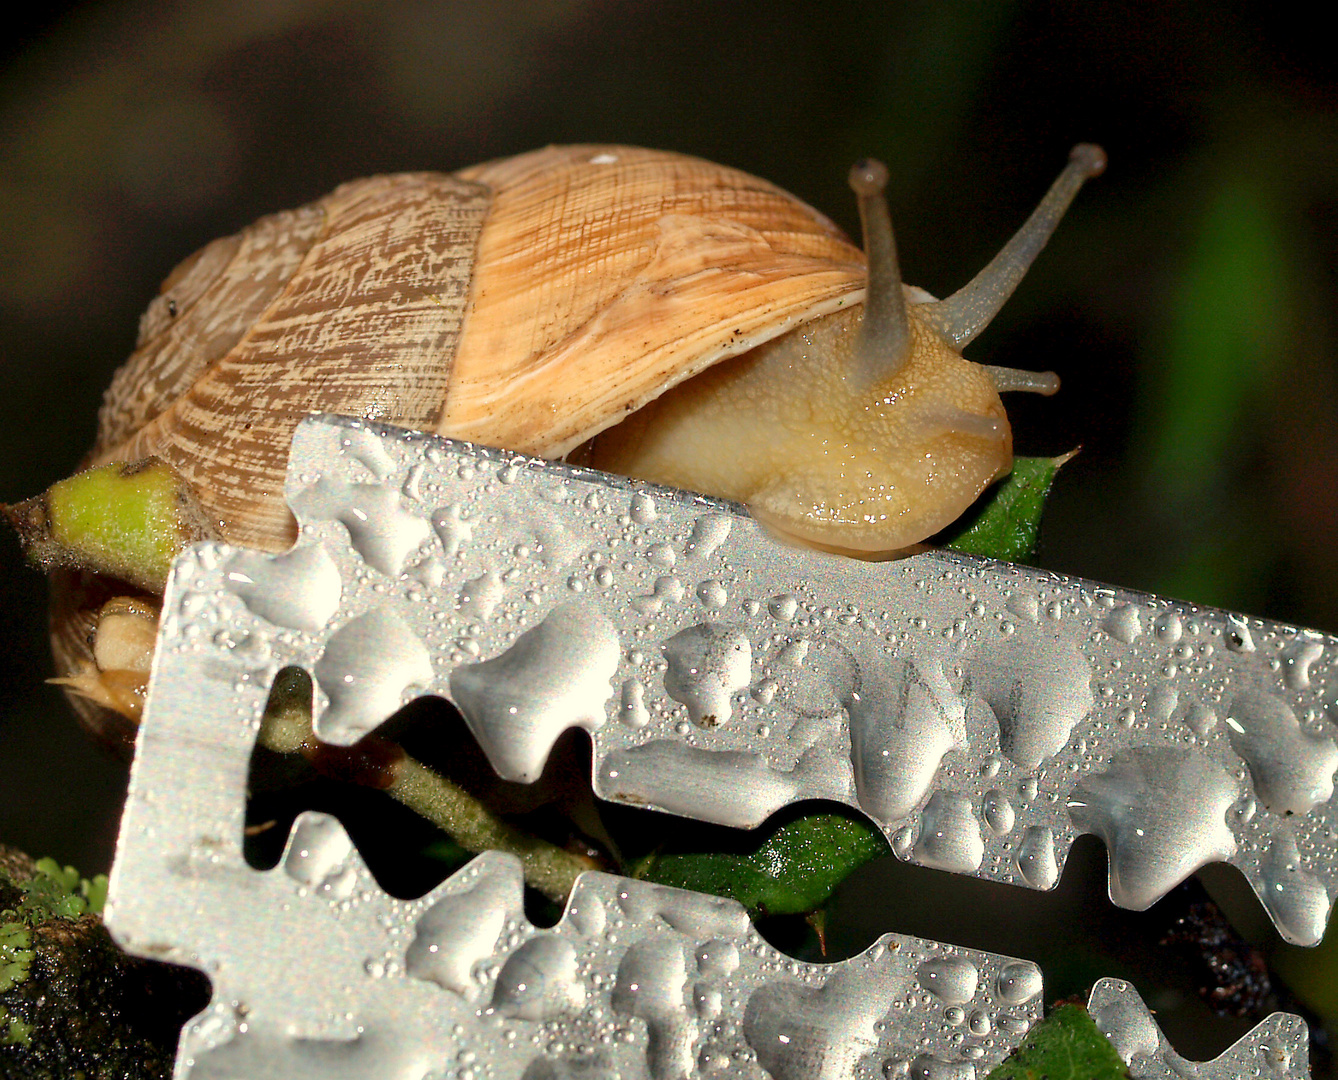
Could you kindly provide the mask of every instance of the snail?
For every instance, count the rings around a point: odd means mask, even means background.
[[[850,173],[863,221],[864,253],[820,213],[775,186],[736,170],[679,154],[616,146],[552,147],[447,174],[411,173],[356,180],[297,210],[273,214],[196,252],[173,270],[142,317],[136,349],[107,390],[88,467],[121,463],[121,473],[164,467],[180,482],[182,540],[204,535],[274,552],[292,545],[296,527],[281,497],[288,445],[300,417],[314,411],[348,414],[551,458],[573,455],[598,468],[743,501],[769,528],[803,542],[864,555],[902,550],[947,526],[1011,465],[1011,438],[1000,391],[1055,392],[1055,376],[973,365],[959,354],[1007,300],[1084,181],[1105,168],[1101,149],[1081,144],[1027,223],[975,279],[944,301],[901,283],[880,163],[860,162]],[[32,544],[54,575],[53,642],[63,680],[85,702],[81,714],[96,730],[132,733],[151,656],[156,574],[142,580],[88,555]]]

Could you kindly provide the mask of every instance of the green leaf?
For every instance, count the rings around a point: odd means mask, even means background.
[[[91,881],[81,878],[77,870],[70,866],[62,867],[52,858],[42,858],[36,862],[36,873],[18,886],[25,895],[17,913],[31,924],[53,918],[74,919],[88,912],[100,913],[105,900],[107,881],[106,875],[98,875]]]
[[[29,966],[33,958],[31,936],[28,929],[25,925],[13,922],[0,923],[0,993],[4,993],[27,978]]]
[[[81,879],[80,886],[81,892],[86,902],[88,911],[95,914],[101,914],[105,906],[108,887],[108,877],[104,874],[100,874],[91,879]]]
[[[1064,1004],[1055,1009],[1029,1032],[1025,1040],[1011,1056],[988,1074],[987,1080],[1129,1080],[1130,1074],[1123,1061],[1083,1007],[1076,1004]]]
[[[739,901],[754,915],[805,914],[817,908],[852,870],[889,850],[883,834],[862,820],[834,813],[814,813],[783,823],[769,832],[755,848],[738,853],[710,852],[649,855],[633,868],[633,876],[667,885],[724,896]]]
[[[33,1029],[31,1025],[16,1017],[10,1017],[7,1010],[4,1006],[0,1006],[0,1046],[9,1045],[18,1045],[26,1047],[30,1045]]]
[[[942,546],[958,551],[1007,561],[1024,562],[1032,558],[1045,501],[1058,469],[1073,457],[1071,453],[1056,458],[1020,457],[1015,459],[1012,472],[992,488],[969,513],[938,539]]]
[[[55,860],[49,857],[38,859],[35,865],[38,873],[51,879],[55,887],[66,893],[72,892],[78,887],[80,880],[78,872],[74,867],[68,866],[62,868]]]

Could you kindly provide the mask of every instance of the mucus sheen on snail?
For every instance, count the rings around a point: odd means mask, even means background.
[[[175,545],[206,536],[274,552],[292,545],[296,529],[281,496],[289,441],[300,418],[315,411],[353,415],[547,457],[575,456],[597,468],[741,501],[772,530],[807,544],[865,555],[902,551],[946,527],[1011,466],[1011,436],[1000,391],[1055,392],[1056,376],[975,365],[959,355],[999,310],[1046,242],[1082,183],[1105,168],[1101,149],[1081,144],[1028,221],[976,278],[944,301],[902,283],[879,162],[862,161],[850,172],[863,223],[864,255],[824,216],[766,181],[689,156],[617,146],[553,147],[447,174],[397,174],[348,183],[313,204],[267,217],[198,251],[172,271],[143,317],[136,350],[108,388],[89,465],[171,473],[181,504]],[[150,661],[155,599],[165,580],[161,558],[145,573],[53,536],[49,494],[10,510],[35,555],[53,574],[53,641],[62,680],[83,702],[83,719],[114,739],[132,734]]]

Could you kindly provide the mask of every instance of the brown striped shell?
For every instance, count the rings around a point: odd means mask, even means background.
[[[114,379],[103,406],[92,463],[160,456],[184,474],[225,540],[272,551],[291,545],[294,530],[281,496],[289,440],[300,418],[313,410],[354,415],[546,456],[562,455],[685,378],[863,296],[864,257],[829,220],[786,192],[742,172],[683,155],[624,147],[553,147],[450,174],[404,174],[353,181],[304,208],[264,217],[237,235],[213,242],[174,269],[143,318],[136,350]]]

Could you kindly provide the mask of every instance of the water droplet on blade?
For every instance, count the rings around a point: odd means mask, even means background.
[[[619,965],[612,996],[612,1007],[616,1012],[644,1020],[649,1031],[647,1056],[651,1077],[683,1077],[692,1073],[693,1047],[698,1031],[698,1020],[686,1007],[687,963],[682,945],[677,940],[661,938],[637,943],[628,948]]]
[[[503,653],[489,660],[457,667],[450,677],[451,695],[496,772],[503,778],[528,783],[539,777],[555,740],[569,727],[597,728],[605,721],[605,707],[613,692],[610,679],[616,674],[622,648],[615,628],[595,606],[574,602],[555,607],[540,624],[525,632]]]
[[[434,983],[468,999],[477,994],[480,985],[473,978],[474,966],[492,956],[505,925],[522,915],[522,880],[519,863],[512,857],[490,853],[475,860],[461,874],[473,876],[468,888],[459,888],[441,897],[417,921],[414,938],[405,955],[405,969],[409,976]]]
[[[1073,825],[1081,830],[1103,838],[1109,851],[1109,889],[1112,900],[1121,907],[1142,911],[1199,868],[1211,862],[1228,860],[1236,850],[1235,838],[1226,824],[1226,814],[1239,795],[1239,786],[1220,765],[1195,751],[1169,747],[1139,746],[1119,753],[1104,772],[1084,777],[1071,794],[1068,806]]]
[[[457,505],[437,509],[432,516],[432,527],[439,539],[444,553],[447,557],[455,557],[463,546],[469,543],[473,536],[473,523],[463,518],[461,508]]]
[[[1008,598],[1006,606],[1007,610],[1014,615],[1029,622],[1034,623],[1039,622],[1040,609],[1039,600],[1034,594],[1023,592],[1017,592]]]
[[[1060,878],[1053,832],[1048,826],[1029,826],[1025,831],[1016,853],[1016,866],[1023,879],[1033,888],[1047,890],[1053,887]]]
[[[1032,770],[1065,746],[1075,726],[1085,718],[1095,702],[1091,689],[1092,670],[1089,662],[1073,644],[1039,638],[1032,632],[991,646],[968,664],[973,686],[991,710],[1000,727],[1000,750],[1021,769]]]
[[[1013,829],[1015,821],[1015,811],[1011,801],[1003,792],[997,789],[993,789],[986,794],[982,803],[982,815],[987,825],[996,836],[1006,835]]]
[[[740,828],[753,828],[779,809],[800,798],[826,798],[846,802],[850,787],[849,761],[831,756],[816,747],[803,754],[790,772],[771,767],[763,755],[741,751],[714,751],[693,747],[674,740],[657,740],[608,754],[600,763],[596,774],[597,792],[603,798],[656,807],[663,811]]]
[[[1309,946],[1318,944],[1323,936],[1330,908],[1330,899],[1323,883],[1315,876],[1304,870],[1294,835],[1285,827],[1275,833],[1259,867],[1262,884],[1261,899],[1284,938],[1295,944]]]
[[[711,555],[728,536],[731,528],[731,521],[729,517],[719,514],[713,514],[698,519],[685,546],[685,555],[689,561],[704,559]]]
[[[1303,640],[1283,650],[1282,657],[1285,686],[1293,690],[1307,689],[1310,685],[1310,668],[1323,654],[1323,647],[1319,642],[1311,640]]]
[[[715,939],[707,942],[697,950],[697,968],[703,975],[726,978],[738,968],[740,960],[738,948],[732,941]]]
[[[1141,633],[1142,627],[1138,608],[1131,604],[1119,604],[1102,620],[1101,628],[1113,638],[1127,645],[1132,644]]]
[[[579,888],[574,891],[565,916],[565,921],[579,934],[585,937],[596,937],[604,933],[607,922],[607,916],[604,903],[589,890]]]
[[[751,643],[743,632],[726,624],[704,623],[682,630],[665,642],[662,648],[667,664],[664,679],[665,690],[671,698],[686,706],[694,723],[701,727],[715,727],[728,721],[732,714],[731,699],[734,693],[747,688],[751,681]]]
[[[317,888],[347,896],[356,881],[356,873],[348,863],[355,849],[341,823],[331,815],[307,810],[298,816],[286,848],[283,863],[285,873],[294,880],[308,887]]]
[[[851,741],[851,758],[859,805],[877,821],[890,825],[911,813],[929,789],[945,754],[966,742],[964,703],[948,682],[937,659],[891,660],[861,663],[862,684],[846,699]]]
[[[462,584],[457,597],[457,607],[461,614],[467,618],[485,621],[489,618],[504,594],[504,586],[497,574],[491,570],[487,570],[481,575]]]
[[[728,601],[728,591],[721,582],[713,579],[707,579],[697,585],[696,594],[703,605],[709,608],[719,609],[724,607]]]
[[[910,1064],[907,1080],[977,1080],[977,1071],[973,1063],[960,1061],[947,1061],[933,1055],[923,1054],[916,1057]]]
[[[1334,772],[1338,770],[1338,748],[1333,739],[1303,729],[1290,706],[1281,697],[1258,690],[1247,690],[1236,695],[1227,712],[1226,723],[1231,746],[1248,764],[1255,789],[1264,805],[1276,813],[1305,814],[1332,796]]]
[[[324,741],[348,746],[372,730],[401,707],[405,691],[412,687],[427,687],[435,677],[428,648],[393,611],[381,607],[349,621],[330,638],[312,673],[329,700],[329,707],[315,717],[315,731]]]
[[[310,544],[276,556],[246,550],[238,551],[228,558],[224,567],[224,576],[230,590],[239,597],[253,613],[275,625],[310,632],[322,630],[338,609],[342,593],[342,583],[338,568],[322,544]]]
[[[978,822],[974,814],[971,799],[965,795],[940,789],[934,792],[921,814],[920,832],[913,851],[914,861],[938,869],[971,874],[980,867],[984,852],[984,845]]]
[[[665,575],[657,578],[653,585],[651,594],[637,597],[632,600],[632,607],[643,615],[652,615],[660,613],[666,603],[673,604],[680,602],[684,595],[684,586],[675,576]]]
[[[1257,650],[1247,621],[1243,617],[1228,615],[1223,632],[1223,639],[1228,649],[1233,652],[1242,653],[1251,653]]]
[[[1158,640],[1165,644],[1172,645],[1179,643],[1183,633],[1183,625],[1180,615],[1174,611],[1166,611],[1155,619],[1153,626],[1153,631]]]
[[[639,491],[632,496],[629,507],[629,515],[636,524],[645,526],[655,522],[657,515],[654,502],[651,496]]]
[[[1175,687],[1167,683],[1159,683],[1149,690],[1144,699],[1144,708],[1150,718],[1158,722],[1168,722],[1178,705],[1179,693]]]
[[[1203,737],[1209,734],[1217,724],[1217,715],[1213,709],[1196,700],[1191,700],[1186,708],[1184,716],[1185,723],[1199,736]]]
[[[404,508],[404,498],[394,485],[350,483],[327,477],[297,495],[293,501],[294,510],[306,520],[338,520],[347,528],[352,545],[369,565],[392,578],[399,575],[409,555],[430,539],[433,532],[428,520]]]
[[[937,996],[946,1005],[963,1004],[972,1000],[975,995],[979,978],[978,968],[963,956],[933,958],[920,965],[917,976],[921,986]]]
[[[649,723],[650,717],[644,702],[644,686],[637,678],[627,678],[622,685],[619,717],[626,726],[636,729],[644,727]]]
[[[1003,966],[996,979],[996,987],[999,997],[1010,1006],[1022,1005],[1037,997],[1042,992],[1043,984],[1041,972],[1035,964],[1028,961],[1016,961]]]
[[[364,465],[377,481],[384,480],[395,468],[394,462],[386,450],[379,435],[371,430],[345,429],[341,442],[341,452]]]
[[[1121,1058],[1128,1064],[1136,1057],[1152,1057],[1160,1053],[1161,1039],[1155,1023],[1143,1002],[1124,984],[1117,984],[1124,993],[1112,993],[1093,1009],[1092,1016],[1097,1025],[1110,1041]],[[1114,980],[1102,980],[1108,988]]]
[[[759,1064],[776,1080],[842,1080],[855,1075],[858,1061],[880,1042],[876,1026],[886,1012],[889,1002],[902,994],[912,978],[909,971],[901,972],[901,981],[884,977],[875,994],[871,968],[848,967],[834,972],[820,989],[810,989],[791,982],[772,981],[755,990],[748,1002],[743,1021],[743,1036],[755,1053]]]
[[[570,942],[555,935],[533,937],[519,946],[508,958],[496,978],[490,1009],[504,1016],[533,1021],[546,1021],[579,1009],[585,1000],[585,988],[577,972],[576,951]]]

